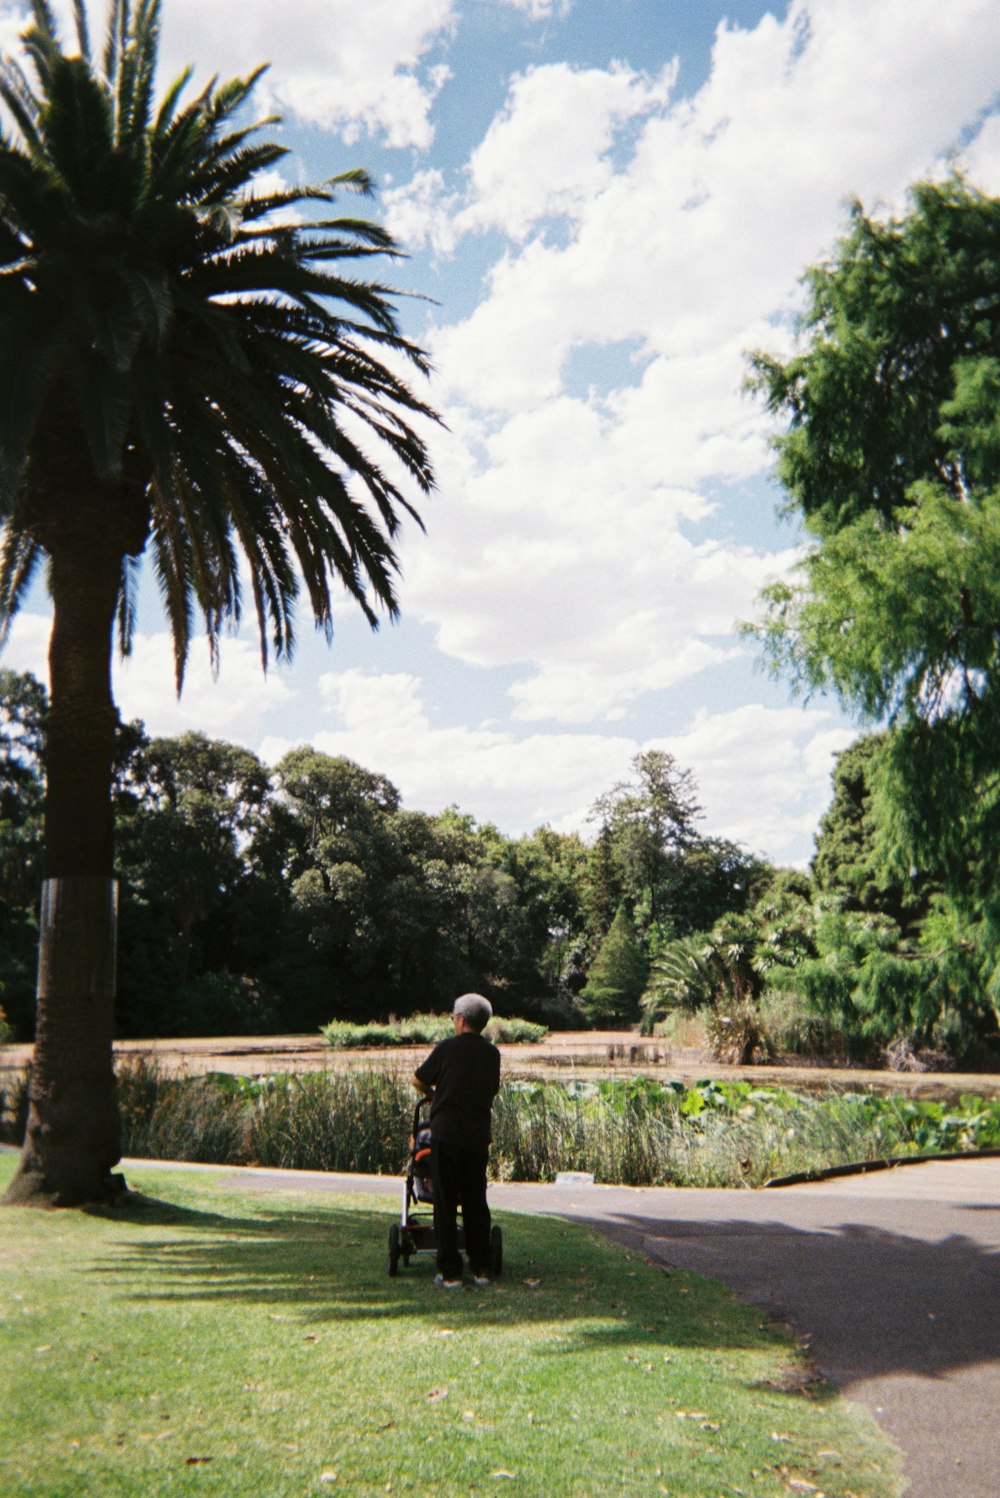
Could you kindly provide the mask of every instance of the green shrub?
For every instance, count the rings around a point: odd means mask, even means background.
[[[398,1077],[381,1073],[310,1073],[294,1076],[272,1074],[256,1080],[215,1073],[192,1079],[167,1077],[154,1065],[141,1058],[118,1068],[118,1088],[123,1154],[144,1157],[302,1169],[367,1172],[399,1169],[417,1094]]]
[[[766,1059],[769,1050],[769,1042],[758,1005],[754,999],[722,998],[706,1012],[705,1021],[707,1041],[714,1057],[725,1065],[751,1065],[754,1061]]]
[[[403,1079],[382,1073],[359,1072],[355,1073],[314,1073],[278,1080],[275,1086],[262,1085],[252,1103],[251,1150],[256,1163],[277,1167],[367,1173],[400,1172],[404,1167],[416,1093]]]
[[[760,1004],[760,1018],[767,1040],[767,1047],[772,1054],[829,1059],[843,1057],[844,1048],[841,1036],[830,1019],[814,1011],[800,992],[791,985],[787,988],[767,988]]]
[[[405,1019],[379,1023],[354,1024],[344,1021],[333,1021],[320,1030],[326,1044],[336,1048],[374,1048],[400,1046],[433,1045],[455,1033],[450,1015],[418,1014]],[[546,1026],[517,1018],[501,1018],[494,1016],[485,1032],[488,1039],[503,1044],[539,1042],[548,1032]]]
[[[13,1033],[6,1016],[4,1009],[0,1006],[0,1046],[9,1043]]]
[[[176,994],[171,1021],[171,1032],[177,1036],[267,1034],[275,1029],[276,1013],[274,1001],[254,979],[222,972],[206,972],[191,980]]]

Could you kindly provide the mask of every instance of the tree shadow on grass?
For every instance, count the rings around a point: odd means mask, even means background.
[[[743,1299],[757,1305],[809,1337],[821,1364],[841,1388],[875,1377],[899,1373],[941,1378],[964,1367],[1000,1362],[1000,1247],[955,1233],[940,1239],[922,1238],[864,1223],[823,1224],[818,1230],[750,1219],[703,1222],[623,1214],[613,1222],[592,1220],[589,1225],[669,1266],[696,1271],[722,1281]]]
[[[387,1272],[387,1234],[395,1214],[384,1200],[290,1204],[279,1207],[260,1200],[253,1213],[207,1211],[147,1198],[132,1205],[127,1215],[106,1212],[101,1215],[133,1230],[114,1243],[114,1255],[88,1265],[84,1273],[123,1279],[124,1292],[137,1303],[237,1304],[311,1327],[359,1319],[425,1321],[429,1314],[444,1314],[452,1325],[554,1324],[575,1349],[643,1344],[730,1351],[787,1345],[787,1332],[762,1324],[756,1311],[735,1305],[725,1288],[692,1276],[659,1274],[636,1295],[633,1278],[651,1271],[588,1229],[549,1218],[497,1214],[504,1228],[504,1274],[491,1288],[444,1292],[433,1285],[434,1255],[419,1254],[392,1279]]]
[[[175,1226],[212,1231],[238,1231],[242,1228],[250,1230],[255,1222],[253,1218],[239,1219],[224,1213],[189,1207],[150,1196],[141,1191],[130,1189],[113,1204],[94,1203],[79,1209],[84,1215],[111,1223],[119,1223],[139,1227]]]

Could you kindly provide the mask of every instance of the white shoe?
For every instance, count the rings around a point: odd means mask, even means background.
[[[448,1290],[462,1289],[462,1279],[447,1279],[443,1274],[439,1273],[435,1277],[434,1282],[435,1286]]]

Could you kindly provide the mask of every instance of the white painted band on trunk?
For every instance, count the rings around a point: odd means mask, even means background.
[[[104,876],[74,875],[47,879],[42,884],[40,911],[39,961],[37,991],[39,999],[74,992],[90,998],[113,996],[116,991],[116,949],[118,898],[118,882]]]

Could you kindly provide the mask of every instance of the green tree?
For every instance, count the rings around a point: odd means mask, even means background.
[[[590,852],[576,834],[561,834],[544,825],[530,834],[505,843],[502,852],[502,868],[514,879],[517,895],[512,951],[515,992],[522,998],[547,1001],[540,1008],[547,1018],[565,1023],[572,1016],[574,1007],[564,985],[584,933],[583,888]]]
[[[270,790],[268,770],[249,750],[192,732],[177,738],[158,738],[138,744],[127,761],[117,799],[117,865],[122,893],[120,918],[118,1028],[130,1034],[209,1033],[222,1026],[232,1034],[262,1028],[265,1021],[258,1003],[241,1019],[238,1003],[220,1003],[227,992],[238,1001],[241,983],[255,965],[261,944],[241,917],[248,904],[260,918],[261,899],[246,855]],[[213,975],[214,1008],[206,1003],[206,976]]]
[[[582,901],[587,927],[592,943],[596,946],[610,927],[618,908],[625,896],[625,879],[616,854],[615,838],[608,821],[603,820],[595,840],[588,852],[582,888]]]
[[[593,1024],[630,1025],[638,1018],[639,1001],[645,987],[648,971],[647,959],[626,908],[621,905],[589,970],[587,985],[581,990],[580,997],[588,1017]]]
[[[771,411],[789,421],[778,441],[778,470],[790,499],[816,540],[792,579],[767,590],[767,618],[755,628],[772,663],[806,690],[830,689],[866,722],[888,728],[871,774],[877,855],[903,880],[912,868],[938,873],[966,931],[978,931],[980,992],[997,1008],[1000,997],[1000,871],[994,854],[1000,832],[1000,444],[1000,202],[953,180],[914,187],[909,210],[902,218],[868,216],[859,208],[831,263],[809,272],[810,302],[803,325],[803,348],[787,361],[755,355],[753,376]]]
[[[119,1140],[111,1054],[114,982],[113,826],[111,776],[117,717],[109,679],[115,620],[123,649],[130,643],[137,560],[148,546],[173,635],[178,687],[182,679],[195,607],[203,614],[213,660],[224,623],[242,616],[241,557],[248,570],[264,658],[290,653],[300,577],[316,622],[331,634],[333,587],[343,587],[371,621],[396,610],[394,541],[403,512],[413,512],[406,489],[428,490],[432,474],[418,424],[431,414],[395,371],[401,360],[423,371],[424,355],[399,333],[388,287],[354,272],[372,257],[397,253],[386,231],[362,218],[321,216],[338,188],[368,190],[367,177],[356,171],[321,185],[273,191],[262,180],[286,152],[238,117],[257,76],[208,87],[187,105],[180,103],[190,69],[154,103],[160,0],[110,0],[106,42],[98,59],[91,54],[84,4],[75,4],[77,56],[63,49],[47,0],[34,0],[21,63],[10,55],[0,64],[0,89],[14,126],[0,142],[0,416],[0,621],[10,620],[43,558],[53,604],[43,885],[36,1050],[26,1142],[8,1200],[93,1201],[114,1192]]]
[[[849,909],[840,897],[824,895],[817,900],[815,926],[816,954],[807,956],[793,971],[776,975],[778,986],[802,996],[807,1011],[823,1019],[848,1056],[874,1062],[894,1039],[908,1038],[920,1047],[940,1038],[936,1033],[940,1010],[939,997],[931,965],[921,960],[919,951],[903,942],[900,927],[882,912]]]
[[[299,748],[282,761],[275,774],[277,786],[249,854],[263,884],[288,890],[288,906],[275,934],[275,959],[264,974],[281,995],[282,1011],[299,1027],[335,1018],[373,1018],[446,1004],[464,989],[477,988],[503,1005],[537,983],[537,929],[530,903],[508,864],[510,846],[496,829],[450,807],[436,817],[400,808],[398,790],[385,778],[346,760]]]
[[[726,912],[744,909],[766,872],[765,864],[726,839],[700,837],[695,824],[701,815],[692,771],[682,769],[671,754],[653,749],[639,754],[632,760],[633,779],[618,784],[598,799],[591,811],[591,820],[598,820],[601,828],[590,852],[583,890],[583,903],[592,951],[609,928],[618,906],[624,901],[651,958],[667,941],[705,929]]]
[[[638,753],[632,761],[633,779],[619,783],[595,802],[590,817],[601,824],[591,863],[591,908],[599,921],[624,898],[637,928],[644,933],[670,918],[672,900],[683,881],[678,872],[686,854],[698,843],[695,824],[700,815],[692,772],[680,768],[674,757],[665,751],[651,750]],[[602,923],[592,933],[598,940],[608,928]]]
[[[285,1011],[295,1028],[317,1025],[335,1017],[369,1017],[371,1007],[397,997],[386,993],[386,953],[394,921],[392,889],[409,864],[400,846],[394,821],[399,809],[399,792],[385,776],[366,770],[349,759],[302,747],[288,753],[274,770],[276,793],[270,800],[248,856],[261,882],[287,892],[282,924],[273,934],[274,952],[266,974],[284,999]]]
[[[766,863],[728,839],[699,837],[671,863],[661,886],[662,926],[671,935],[701,930],[726,914],[741,912],[751,904],[771,876],[772,871]]]
[[[906,877],[898,876],[880,852],[877,813],[873,791],[873,779],[879,755],[887,740],[884,734],[865,734],[837,756],[833,777],[833,798],[816,834],[816,849],[811,867],[819,892],[839,898],[846,909],[884,913],[904,930],[912,933],[927,914],[932,882],[927,874],[915,869]]]

